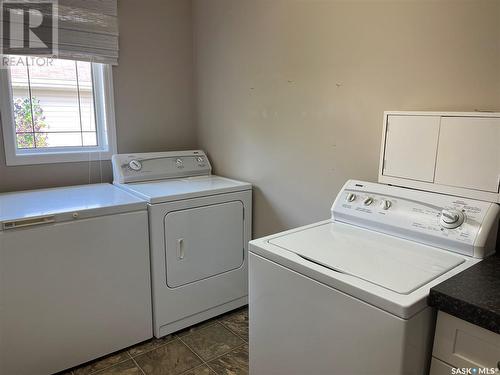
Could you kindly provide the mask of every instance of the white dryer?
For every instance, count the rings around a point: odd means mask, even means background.
[[[114,184],[147,201],[149,213],[154,335],[160,337],[247,304],[248,287],[247,274],[247,245],[251,237],[252,186],[248,183],[212,175],[210,162],[202,150],[188,151],[113,155]]]

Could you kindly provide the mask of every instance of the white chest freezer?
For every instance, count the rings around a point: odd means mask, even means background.
[[[145,203],[129,194],[109,184],[83,186],[4,194],[0,194],[0,374],[31,375],[51,374],[97,358],[152,337],[152,318],[147,214]]]

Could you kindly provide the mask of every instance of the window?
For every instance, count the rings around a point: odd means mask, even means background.
[[[16,62],[0,72],[0,93],[2,122],[7,165],[13,165],[79,161],[102,159],[109,159],[116,150],[111,69],[109,65],[62,59],[44,60],[46,64],[38,65],[31,63],[32,58],[11,56],[11,61]]]

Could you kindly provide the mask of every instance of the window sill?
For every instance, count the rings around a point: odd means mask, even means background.
[[[53,152],[32,152],[18,153],[14,155],[7,156],[6,161],[7,166],[33,165],[40,164],[65,163],[76,162],[84,162],[104,160],[111,160],[113,152],[108,150],[104,151],[93,149],[88,151],[75,151]]]

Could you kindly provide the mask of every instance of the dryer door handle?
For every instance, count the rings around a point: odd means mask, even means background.
[[[184,240],[183,238],[179,238],[178,240],[177,238],[177,256],[178,260],[180,260],[184,259],[184,247],[183,242],[184,244]]]

